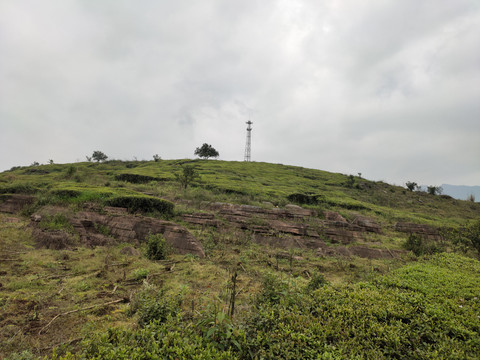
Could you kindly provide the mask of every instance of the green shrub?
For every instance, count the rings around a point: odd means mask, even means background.
[[[472,223],[468,223],[458,228],[444,229],[443,232],[443,236],[450,240],[455,245],[459,247],[464,251],[467,251],[467,249],[473,249],[480,254],[480,219]]]
[[[120,174],[115,176],[115,180],[120,181],[124,181],[136,184],[143,184],[148,183],[152,181],[158,181],[158,179],[154,177],[142,175],[132,174]]]
[[[146,257],[151,260],[164,260],[169,252],[168,246],[165,239],[163,235],[159,234],[150,234],[147,238],[147,244]]]
[[[35,185],[31,183],[15,183],[8,186],[4,186],[0,187],[0,194],[33,194],[39,191],[40,190],[39,186]]]
[[[167,296],[163,290],[158,291],[152,287],[148,287],[137,293],[132,302],[129,313],[132,315],[136,313],[138,314],[138,323],[140,327],[144,327],[153,322],[160,323],[164,323],[170,318],[174,318],[179,314],[183,300],[182,294],[177,294],[173,296]]]
[[[106,200],[106,205],[116,207],[120,207],[127,208],[129,212],[133,213],[138,212],[147,213],[158,212],[167,217],[173,216],[174,210],[174,204],[168,201],[161,199],[153,197],[145,196],[119,196],[114,198]]]
[[[306,291],[309,292],[313,291],[322,287],[329,284],[327,283],[329,283],[321,273],[317,272],[315,272],[312,276],[307,286],[306,287]]]
[[[63,199],[69,199],[78,197],[81,195],[81,191],[70,189],[53,189],[55,190],[51,190],[50,193],[51,195],[56,196]]]
[[[190,185],[195,181],[199,179],[200,177],[196,170],[194,166],[188,165],[184,165],[181,173],[176,173],[175,176],[176,179],[179,183],[183,189],[187,189],[188,185]]]
[[[256,301],[258,305],[267,304],[276,304],[280,303],[281,299],[288,294],[288,284],[284,281],[280,279],[272,273],[269,273],[264,276],[262,290],[258,296]]]
[[[299,204],[314,205],[318,204],[320,195],[312,195],[297,193],[293,193],[295,194],[288,195],[287,198],[290,202],[298,203]]]
[[[138,268],[140,269],[135,269],[132,274],[133,279],[137,280],[141,280],[147,278],[147,277],[149,273],[148,269],[142,268]]]
[[[77,172],[77,168],[73,165],[70,165],[66,170],[66,177],[70,178]]]
[[[433,240],[426,239],[412,232],[409,236],[404,245],[404,248],[413,252],[417,256],[436,253],[444,250],[442,244],[438,243]]]

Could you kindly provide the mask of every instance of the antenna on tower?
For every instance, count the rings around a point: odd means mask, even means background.
[[[245,123],[248,124],[247,131],[246,143],[245,152],[244,161],[249,162],[251,161],[251,133],[252,129],[251,125],[254,123],[249,120]]]

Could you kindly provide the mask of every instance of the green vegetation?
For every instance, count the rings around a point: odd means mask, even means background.
[[[146,257],[151,260],[164,260],[168,254],[168,247],[165,239],[163,235],[159,234],[150,234],[147,238],[147,244]]]
[[[107,160],[108,156],[102,152],[100,151],[94,151],[92,155],[92,159],[98,162]]]
[[[261,294],[256,300],[253,309],[240,321],[233,322],[222,310],[206,308],[194,317],[181,310],[184,296],[167,297],[163,291],[143,290],[136,298],[140,329],[109,329],[106,333],[90,336],[83,342],[82,358],[129,359],[144,355],[161,358],[175,356],[183,358],[240,359],[258,358],[313,359],[319,358],[332,359],[426,359],[449,358],[475,359],[480,353],[480,329],[477,315],[480,308],[478,280],[471,277],[472,271],[480,271],[479,262],[452,254],[443,254],[421,262],[404,266],[372,282],[336,286],[324,285],[313,291],[307,286],[304,292],[295,280],[285,281],[271,274],[266,276]]]
[[[123,359],[146,358],[229,359],[435,359],[442,358],[475,359],[480,357],[480,278],[480,239],[480,204],[406,189],[353,176],[277,164],[196,160],[105,161],[19,167],[0,174],[0,205],[18,194],[33,200],[20,214],[0,213],[0,345],[0,359]],[[336,212],[352,224],[359,215],[381,224],[381,233],[367,233],[352,244],[339,244],[326,237],[318,239],[332,249],[352,249],[355,244],[392,253],[388,258],[346,256],[298,246],[281,249],[256,242],[256,230],[262,231],[271,219],[254,215],[235,227],[224,217],[215,225],[186,223],[186,215],[197,214],[207,217],[216,213],[207,206],[216,202],[250,205],[275,211],[292,203],[313,211],[313,218],[297,220],[298,224],[321,230],[325,220],[325,212]],[[175,253],[167,246],[166,235],[152,234],[137,242],[120,243],[107,223],[90,223],[96,237],[106,237],[109,246],[82,246],[72,219],[88,209],[93,209],[106,218],[125,215],[110,215],[108,206],[127,208],[133,219],[142,216],[168,219],[185,227],[203,246],[206,258]],[[441,229],[443,240],[394,231],[397,221],[431,225]],[[32,235],[35,230],[54,232],[61,239],[72,237],[72,246],[61,250],[42,248]],[[278,241],[294,243],[289,234],[279,234]],[[30,225],[37,214],[41,214],[34,228]],[[183,182],[179,179],[186,174],[189,180]],[[184,169],[193,169],[194,178]]]
[[[193,166],[189,165],[186,165],[182,167],[182,172],[179,174],[176,173],[175,176],[180,185],[183,189],[187,189],[188,185],[191,185],[192,183],[200,178],[197,172]]]
[[[128,211],[134,213],[136,212],[149,213],[157,212],[162,215],[166,217],[172,217],[174,209],[174,204],[168,201],[149,196],[118,196],[109,199],[105,201],[106,205],[110,206],[127,208]]]
[[[219,155],[218,151],[211,146],[211,145],[204,143],[200,148],[196,148],[194,155],[196,155],[202,158],[207,159],[211,157],[217,158]]]

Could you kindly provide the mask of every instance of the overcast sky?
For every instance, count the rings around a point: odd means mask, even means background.
[[[155,153],[165,159],[192,158],[196,147],[208,142],[220,152],[220,159],[244,161],[246,121],[253,120],[252,160],[295,165],[348,174],[362,173],[365,178],[403,185],[407,180],[430,185],[446,183],[461,185],[480,185],[480,1],[476,0],[261,0],[224,1],[218,0],[141,0],[0,0],[0,170],[52,159],[58,163],[82,161],[96,149],[115,159],[151,159]]]

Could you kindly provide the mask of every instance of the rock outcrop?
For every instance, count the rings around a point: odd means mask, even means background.
[[[395,231],[410,234],[415,234],[420,236],[426,239],[435,240],[441,241],[443,238],[437,229],[431,226],[423,224],[419,224],[403,222],[397,222],[394,227]]]
[[[196,238],[184,227],[169,221],[141,216],[129,215],[124,209],[104,207],[103,214],[92,210],[81,211],[67,217],[73,227],[75,235],[74,236],[64,231],[47,231],[35,226],[34,235],[38,242],[49,248],[61,248],[72,244],[76,235],[82,244],[90,246],[110,245],[123,242],[138,244],[143,243],[149,234],[163,234],[167,242],[179,253],[183,254],[190,253],[201,257],[205,256],[202,246]],[[42,219],[42,214],[33,214],[31,223],[39,223]]]
[[[30,195],[16,194],[7,194],[1,196],[0,201],[0,212],[11,213],[11,214],[16,213],[22,210],[27,206],[32,204],[35,200],[35,197]]]
[[[197,213],[183,215],[183,220],[192,224],[217,227],[224,223],[237,228],[253,232],[255,240],[261,243],[286,247],[291,243],[301,247],[317,248],[319,243],[327,240],[333,243],[349,244],[356,241],[365,239],[365,233],[381,233],[381,226],[372,219],[358,215],[351,223],[339,214],[331,211],[325,212],[325,219],[320,219],[315,211],[295,205],[288,205],[283,208],[264,208],[246,205],[238,205],[223,203],[212,203],[205,206],[207,210],[214,211],[214,213]]]

